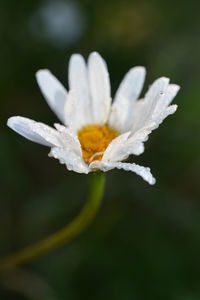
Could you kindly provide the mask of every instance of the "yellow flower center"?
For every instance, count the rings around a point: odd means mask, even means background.
[[[93,124],[95,125],[87,125],[82,128],[78,131],[78,138],[80,142],[82,151],[83,158],[88,164],[96,160],[101,160],[104,152],[112,140],[118,136],[119,136],[119,133],[115,130],[106,125],[100,126],[102,125],[97,125]]]

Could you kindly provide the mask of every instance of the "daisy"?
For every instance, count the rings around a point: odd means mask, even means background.
[[[122,81],[116,93],[112,104],[109,75],[105,61],[102,58],[98,53],[94,52],[89,55],[87,66],[81,55],[77,54],[72,55],[69,64],[69,91],[47,70],[39,70],[36,74],[37,81],[43,95],[50,107],[55,113],[63,125],[55,123],[55,129],[44,124],[27,118],[16,116],[8,119],[8,126],[21,135],[30,140],[51,148],[49,156],[56,158],[70,170],[80,173],[87,174],[96,170],[107,171],[116,168],[134,172],[139,175],[150,184],[155,184],[155,179],[151,173],[149,168],[137,165],[138,164],[123,162],[131,155],[139,155],[144,152],[144,142],[147,141],[149,134],[160,125],[165,118],[176,111],[178,105],[169,105],[179,90],[179,86],[174,84],[169,84],[169,79],[165,77],[159,78],[152,84],[143,98],[138,100],[144,83],[146,72],[144,67],[135,67],[129,70]]]

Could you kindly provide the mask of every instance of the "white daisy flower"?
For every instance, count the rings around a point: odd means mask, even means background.
[[[98,170],[107,171],[116,168],[134,172],[139,175],[150,184],[154,184],[155,180],[148,168],[132,163],[123,162],[130,155],[138,155],[144,152],[144,144],[152,130],[156,129],[168,115],[172,114],[177,110],[177,105],[169,105],[179,90],[179,86],[174,84],[169,84],[169,79],[164,77],[157,79],[150,87],[143,99],[138,100],[144,83],[146,71],[144,67],[133,67],[126,75],[119,86],[112,104],[109,75],[105,61],[102,58],[98,53],[94,52],[89,55],[87,66],[81,55],[77,54],[72,55],[69,64],[69,91],[47,70],[39,70],[36,75],[36,79],[44,97],[51,108],[63,124],[55,124],[55,129],[41,123],[20,116],[8,118],[8,126],[21,135],[30,140],[51,148],[50,155],[66,165],[67,169],[80,173],[87,173]]]

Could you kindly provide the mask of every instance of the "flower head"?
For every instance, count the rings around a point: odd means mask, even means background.
[[[169,84],[169,79],[164,77],[157,79],[150,87],[143,99],[138,100],[144,83],[146,71],[144,67],[134,67],[128,72],[122,81],[111,105],[111,94],[109,76],[107,69],[106,63],[98,53],[94,52],[90,54],[87,65],[81,55],[77,54],[72,55],[69,64],[69,93],[64,87],[48,70],[41,70],[37,72],[36,79],[44,97],[51,108],[63,124],[55,124],[55,129],[41,123],[22,117],[11,117],[8,121],[8,126],[18,133],[30,140],[52,148],[49,155],[66,165],[67,169],[80,173],[87,173],[97,170],[107,171],[116,168],[134,172],[151,184],[155,184],[155,180],[151,173],[149,168],[143,167],[133,163],[122,162],[132,155],[138,155],[144,152],[144,144],[152,130],[156,129],[168,115],[172,114],[177,110],[177,105],[169,105],[179,90],[179,86],[174,84]]]

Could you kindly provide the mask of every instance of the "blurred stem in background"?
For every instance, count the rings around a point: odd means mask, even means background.
[[[96,215],[100,206],[103,197],[104,191],[105,181],[105,177],[103,171],[98,173],[90,174],[90,184],[89,195],[85,205],[79,215],[65,227],[43,240],[33,245],[28,247],[21,251],[17,253],[4,258],[5,259],[0,260],[0,270],[5,270],[16,266],[29,261],[36,257],[41,255],[73,239],[79,234],[89,225]]]

